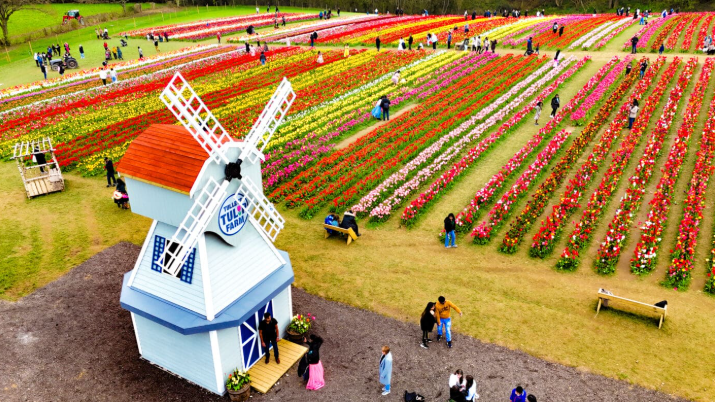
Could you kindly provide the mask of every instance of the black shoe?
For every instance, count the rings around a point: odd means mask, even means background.
[[[427,342],[429,343],[433,342],[431,338],[430,340],[428,337]]]
[[[447,342],[448,348],[450,348],[451,350],[452,346],[452,342],[450,341],[451,342]]]
[[[440,341],[442,336],[440,335],[438,335],[437,338],[437,342],[439,342]]]
[[[270,360],[270,358],[268,355],[265,359],[265,364],[268,364]]]

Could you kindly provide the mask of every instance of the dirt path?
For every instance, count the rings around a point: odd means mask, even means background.
[[[388,123],[387,121],[379,121],[379,122],[363,129],[346,138],[337,144],[335,148],[337,150],[345,148],[349,146],[353,143],[357,141],[364,136]],[[390,116],[392,119],[397,118],[420,105],[419,103],[415,103],[402,108],[398,111]]]
[[[129,313],[118,306],[122,275],[133,266],[140,248],[125,242],[96,255],[60,279],[15,303],[0,302],[0,356],[4,357],[0,370],[0,400],[8,402],[32,400],[61,401],[223,401],[228,399],[210,394],[139,359]],[[446,401],[448,374],[459,367],[476,378],[481,401],[504,401],[515,384],[520,384],[543,401],[670,401],[675,399],[660,393],[539,359],[523,353],[455,334],[453,350],[447,349],[444,343],[433,343],[429,351],[419,347],[420,332],[416,324],[402,322],[373,313],[326,300],[295,288],[293,295],[295,312],[310,312],[318,318],[314,333],[326,338],[321,354],[326,371],[326,387],[316,392],[307,392],[292,369],[267,395],[254,395],[253,401],[399,401],[405,389],[420,391],[430,401]],[[390,344],[394,354],[393,394],[382,399],[379,394],[377,367],[381,344]],[[457,317],[454,326],[458,331],[461,323]],[[466,315],[471,310],[464,305]]]

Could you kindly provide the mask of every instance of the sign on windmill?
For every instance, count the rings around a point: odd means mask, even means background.
[[[285,220],[263,194],[260,164],[264,159],[263,151],[287,113],[296,96],[285,77],[243,142],[233,139],[180,74],[176,74],[159,97],[182,125],[152,125],[132,142],[118,166],[132,195],[132,211],[151,218],[153,222],[133,270],[125,275],[120,304],[131,313],[140,355],[146,360],[216,393],[224,394],[226,376],[234,369],[248,370],[265,352],[261,347],[257,327],[264,312],[271,312],[283,333],[292,315],[290,287],[294,277],[288,254],[275,248],[273,242],[285,225]]]
[[[36,196],[64,190],[64,180],[50,138],[46,137],[44,138],[16,143],[13,149],[13,155],[12,159],[16,160],[28,199]],[[47,157],[49,153],[49,162]]]

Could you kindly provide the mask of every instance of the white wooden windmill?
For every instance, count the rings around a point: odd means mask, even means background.
[[[257,333],[257,327],[264,312],[269,311],[278,321],[282,333],[292,316],[290,285],[293,281],[293,273],[287,253],[275,249],[273,242],[286,222],[263,194],[260,167],[264,150],[296,97],[288,80],[284,78],[244,141],[234,141],[178,71],[160,97],[182,125],[153,125],[133,141],[117,167],[126,179],[133,212],[152,218],[153,222],[133,270],[125,275],[121,298],[122,307],[130,311],[141,357],[165,369],[216,393],[223,394],[226,376],[235,368],[248,369],[263,355]]]

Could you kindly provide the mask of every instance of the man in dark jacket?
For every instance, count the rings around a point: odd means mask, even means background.
[[[562,24],[559,29],[559,37],[562,37],[564,30],[564,25]]]
[[[352,210],[348,210],[350,211],[345,212],[342,220],[340,223],[340,227],[344,229],[347,229],[352,228],[355,233],[358,236],[362,236],[359,234],[358,227],[356,221],[355,216]]]
[[[635,36],[631,39],[632,49],[632,54],[636,54],[636,48],[638,41],[639,43],[639,38],[636,36]]]
[[[377,50],[379,53],[380,49],[380,46],[381,42],[379,37],[380,36],[376,37],[376,42],[375,40]]]
[[[114,172],[113,162],[107,157],[105,157],[104,160],[105,164],[104,166],[106,171],[107,181],[108,183],[107,187],[109,187],[116,186],[115,171]]]
[[[551,103],[552,111],[550,117],[551,115],[551,118],[555,117],[556,114],[558,109],[560,106],[560,101],[559,96],[557,93],[552,99]]]
[[[40,166],[40,170],[43,174],[44,172],[44,166],[47,162],[46,163],[46,158],[44,153],[40,151],[38,147],[35,147],[33,153],[34,159],[35,157],[35,162]]]
[[[413,43],[414,40],[413,39],[412,35],[410,35],[408,41],[408,46],[409,44],[408,49],[411,50],[412,50],[411,47]]]
[[[265,363],[268,364],[270,360],[270,351],[269,349],[272,344],[273,347],[274,355],[276,363],[280,364],[279,354],[277,342],[279,335],[278,321],[273,318],[269,312],[264,313],[264,318],[259,325],[259,335],[262,347],[265,354]]]
[[[456,223],[454,214],[450,213],[444,220],[445,238],[445,248],[456,248],[455,239],[456,235],[455,234]]]
[[[389,107],[391,103],[389,99],[385,94],[381,99],[381,104],[380,104],[382,112],[382,120],[385,121],[389,121]]]

